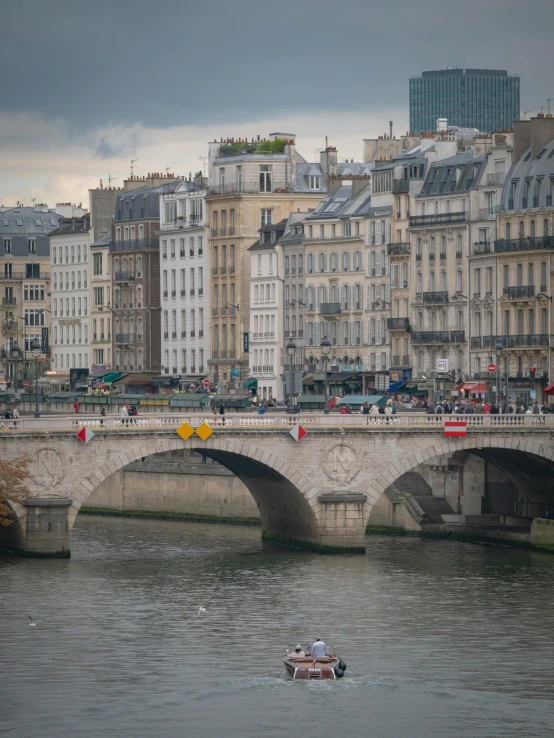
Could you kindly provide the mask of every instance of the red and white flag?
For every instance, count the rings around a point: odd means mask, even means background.
[[[85,444],[87,444],[95,435],[92,430],[87,427],[82,427],[76,435],[79,440]]]
[[[299,441],[303,439],[307,434],[307,432],[299,423],[292,428],[289,432],[295,441]]]
[[[444,437],[465,437],[467,434],[467,427],[465,419],[464,421],[444,421]]]

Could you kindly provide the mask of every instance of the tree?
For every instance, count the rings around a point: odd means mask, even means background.
[[[8,503],[20,503],[26,498],[30,497],[30,492],[23,482],[33,476],[29,468],[32,460],[29,456],[25,455],[10,461],[0,461],[0,526],[8,526],[13,522],[12,513],[12,509]]]

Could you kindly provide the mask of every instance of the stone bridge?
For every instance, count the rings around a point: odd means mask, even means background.
[[[313,414],[302,416],[269,415],[262,417],[247,415],[203,418],[199,415],[153,415],[125,421],[118,418],[52,417],[0,422],[0,458],[7,461],[26,453],[33,459],[33,478],[28,485],[32,496],[13,509],[15,523],[9,527],[4,546],[31,555],[69,556],[71,529],[81,506],[100,483],[128,464],[161,452],[192,449],[217,461],[237,475],[250,490],[259,508],[264,539],[325,552],[341,551],[364,552],[364,532],[373,507],[389,486],[405,473],[435,458],[463,451],[473,452],[501,466],[517,459],[531,479],[535,468],[550,478],[554,469],[554,416],[469,416],[466,438],[445,438],[443,424],[449,417],[408,414],[395,416],[329,415]],[[214,431],[205,441],[195,434],[183,442],[175,429],[185,421],[197,428],[204,420]],[[299,422],[309,434],[297,443],[289,433],[291,426]],[[75,435],[81,426],[89,426],[95,434],[86,446]]]

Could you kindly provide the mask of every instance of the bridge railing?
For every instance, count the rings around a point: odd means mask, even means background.
[[[426,428],[442,429],[445,423],[454,420],[464,420],[468,428],[489,428],[500,429],[512,427],[522,428],[554,427],[554,414],[542,415],[431,415],[420,413],[402,413],[394,415],[370,415],[354,414],[350,415],[311,413],[294,415],[270,414],[262,416],[248,414],[218,415],[180,414],[146,415],[134,417],[73,415],[69,416],[44,416],[40,418],[24,417],[17,420],[0,419],[0,433],[41,430],[78,431],[84,426],[94,430],[107,430],[133,431],[177,428],[187,421],[194,429],[204,422],[213,428],[258,428],[289,429],[300,422],[305,428],[325,427],[341,429],[351,427],[372,429],[387,428],[410,429],[414,430]]]

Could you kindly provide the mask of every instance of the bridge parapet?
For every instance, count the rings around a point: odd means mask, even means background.
[[[348,415],[315,413],[292,415],[271,414],[263,416],[248,414],[236,414],[224,416],[214,415],[202,416],[198,414],[185,415],[169,414],[159,415],[150,414],[137,417],[71,415],[67,416],[46,416],[39,418],[26,417],[16,420],[0,419],[0,433],[43,430],[62,431],[77,431],[84,426],[93,429],[129,431],[175,429],[186,422],[195,428],[204,423],[215,429],[222,428],[258,428],[282,430],[289,429],[299,423],[306,428],[326,428],[338,430],[348,428],[364,429],[368,431],[382,431],[386,429],[418,431],[422,429],[442,430],[445,423],[454,420],[465,421],[468,429],[481,428],[504,431],[509,428],[525,429],[554,427],[554,414],[542,415],[429,415],[418,413],[402,413],[394,415],[370,415],[356,414]]]

